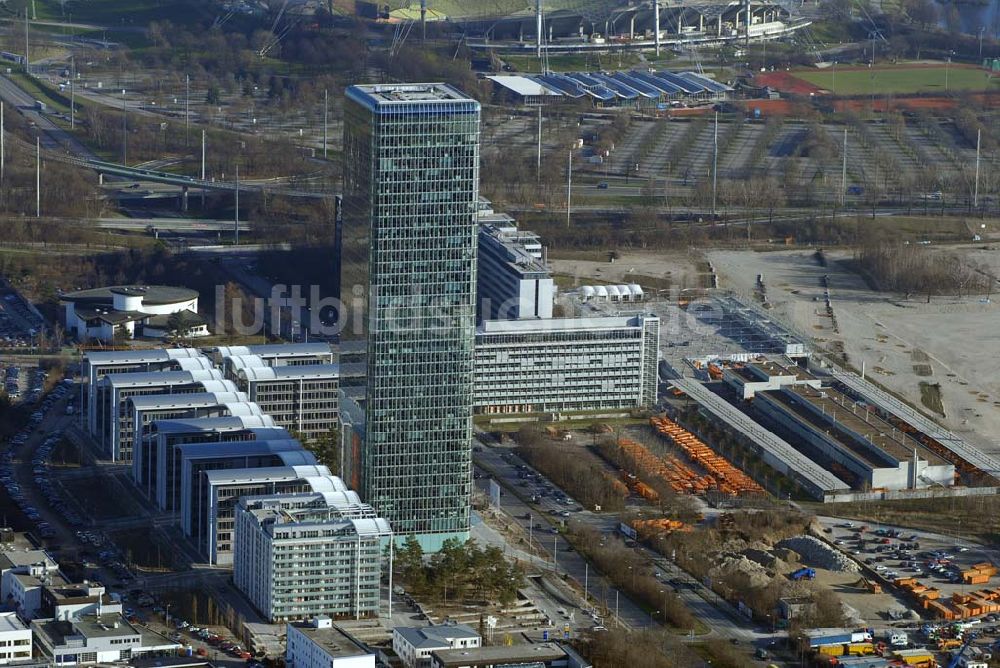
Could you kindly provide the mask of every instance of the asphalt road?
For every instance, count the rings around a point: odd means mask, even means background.
[[[7,77],[0,74],[0,99],[21,111],[28,120],[33,121],[41,132],[40,137],[42,147],[48,150],[71,153],[82,158],[98,160],[99,158],[67,132],[35,108],[35,99]]]

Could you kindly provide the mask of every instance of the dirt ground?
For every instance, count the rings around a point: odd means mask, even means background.
[[[1000,445],[994,438],[1000,431],[1000,336],[996,326],[1000,311],[997,301],[985,301],[980,297],[933,297],[929,305],[921,295],[907,300],[898,295],[873,292],[847,265],[849,253],[827,253],[829,264],[824,268],[814,259],[812,250],[767,253],[724,251],[707,253],[720,275],[720,286],[744,292],[752,291],[758,274],[762,274],[776,318],[790,321],[799,331],[812,337],[819,345],[845,354],[848,362],[859,370],[863,363],[869,377],[905,397],[915,405],[935,405],[937,392],[945,415],[935,414],[944,424],[988,452],[1000,454]],[[963,248],[956,250],[1000,271],[1000,251]],[[828,275],[836,324],[824,313],[821,278]]]
[[[879,594],[875,594],[859,585],[864,575],[857,573],[836,572],[823,569],[816,569],[817,574],[814,583],[820,586],[827,587],[836,593],[844,604],[856,611],[859,617],[869,624],[885,623],[889,621],[887,611],[891,609],[900,610],[909,609],[909,605],[885,591]]]
[[[560,288],[565,290],[584,285],[597,283],[606,284],[619,284],[638,283],[648,290],[678,289],[703,286],[711,270],[698,254],[687,252],[622,252],[613,263],[603,257],[599,259],[592,253],[584,254],[569,254],[548,258],[554,273],[562,277]]]

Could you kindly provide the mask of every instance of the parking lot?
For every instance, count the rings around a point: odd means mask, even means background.
[[[824,518],[824,531],[828,539],[837,547],[863,565],[866,574],[888,585],[898,578],[915,578],[922,583],[940,590],[942,599],[949,597],[955,593],[967,593],[980,588],[980,585],[965,585],[959,573],[975,564],[996,560],[996,553],[979,545],[951,537],[886,525],[876,526],[859,522],[845,522]],[[913,600],[907,600],[908,605],[913,608]],[[994,582],[985,586],[992,587],[999,583]]]
[[[37,343],[37,335],[45,329],[44,321],[40,316],[19,293],[4,281],[0,281],[0,348],[10,349],[27,348]]]

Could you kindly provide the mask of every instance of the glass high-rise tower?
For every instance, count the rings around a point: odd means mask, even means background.
[[[353,85],[346,90],[344,141],[344,182],[343,221],[335,234],[340,258],[341,295],[353,318],[342,338],[366,333],[368,346],[364,436],[347,475],[401,538],[414,533],[426,550],[436,550],[447,537],[469,537],[476,277],[478,176],[480,105],[445,84]]]

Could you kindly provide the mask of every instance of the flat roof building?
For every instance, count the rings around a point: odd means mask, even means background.
[[[414,534],[427,550],[436,551],[447,538],[467,539],[470,530],[473,352],[475,325],[480,103],[443,82],[349,86],[344,107],[344,175],[343,220],[335,230],[336,254],[340,261],[338,294],[345,305],[359,303],[363,310],[355,321],[341,313],[342,339],[368,335],[366,440],[360,449],[359,476],[363,495],[402,535]]]
[[[84,615],[66,620],[44,619],[34,620],[31,625],[38,651],[55,666],[77,666],[127,661],[146,653],[176,650],[180,645],[152,632],[145,632],[129,623],[121,614]]]
[[[536,668],[591,668],[591,664],[583,659],[570,646],[548,642],[510,645],[498,645],[468,649],[458,649],[436,650],[430,654],[429,668],[522,668],[527,665]]]
[[[22,623],[15,612],[0,612],[0,665],[23,662],[32,659],[32,631]]]
[[[493,218],[494,216],[481,216],[478,240],[477,291],[480,320],[552,318],[555,295],[555,285],[548,267],[541,258],[541,245],[536,234],[518,231],[514,222],[490,224],[484,222],[484,218]]]
[[[330,433],[338,424],[338,396],[340,369],[338,364],[310,364],[289,366],[242,368],[235,371],[234,378],[237,387],[242,391],[280,426],[293,431],[305,440],[312,440]]]
[[[632,316],[538,320],[494,320],[482,322],[477,330],[475,356],[475,411],[488,414],[615,410],[654,406],[656,399],[660,320],[654,316]]]
[[[287,623],[286,632],[286,645],[285,662],[286,668],[375,668],[376,664],[375,654],[340,628],[334,625],[331,618],[326,615],[319,615],[311,620]]]
[[[260,613],[272,622],[306,618],[322,614],[357,618],[375,616],[379,609],[383,547],[392,539],[392,533],[388,521],[378,517],[370,506],[360,503],[356,494],[345,491],[328,491],[323,493],[243,497],[237,507],[233,582],[250,600]]]

